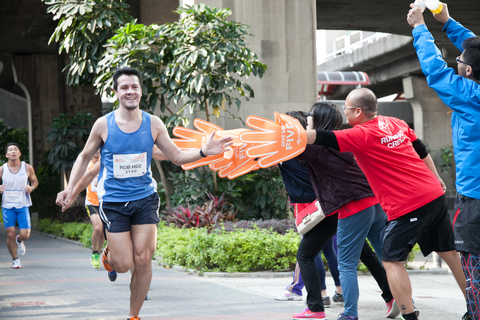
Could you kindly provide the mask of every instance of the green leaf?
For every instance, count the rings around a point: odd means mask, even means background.
[[[203,81],[204,77],[203,74],[200,74],[195,77],[195,91],[198,93],[200,93],[202,85],[203,85]]]

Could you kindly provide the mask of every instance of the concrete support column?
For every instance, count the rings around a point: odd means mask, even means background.
[[[263,78],[251,77],[247,80],[255,92],[255,98],[248,102],[242,99],[242,104],[238,113],[236,106],[232,106],[231,112],[245,120],[247,116],[252,114],[271,119],[275,110],[282,113],[295,110],[301,110],[308,111],[311,106],[317,99],[316,53],[315,48],[316,13],[315,0],[264,0],[260,1],[250,0],[182,0],[180,5],[205,3],[210,6],[229,8],[233,11],[231,19],[250,26],[249,33],[253,35],[247,38],[248,46],[257,53],[261,62],[266,64],[268,68]],[[217,119],[217,124],[228,129],[244,127],[239,121],[229,120],[222,118]],[[204,112],[199,112],[196,117],[205,118]]]
[[[454,182],[454,168],[447,173],[440,172],[438,164],[440,160],[442,148],[452,145],[450,129],[451,125],[451,120],[450,109],[440,99],[434,90],[429,87],[424,77],[418,77],[410,76],[403,79],[403,83],[405,98],[411,103],[414,114],[414,129],[418,137],[429,146],[431,155],[443,180],[447,186],[447,195],[451,195],[455,191]]]

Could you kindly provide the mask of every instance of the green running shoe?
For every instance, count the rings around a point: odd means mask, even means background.
[[[99,253],[94,253],[93,255],[92,253],[91,260],[91,264],[94,269],[100,269],[101,267],[99,259]]]

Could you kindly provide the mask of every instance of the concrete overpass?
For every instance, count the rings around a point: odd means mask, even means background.
[[[271,118],[274,111],[284,112],[289,110],[308,109],[317,98],[316,76],[315,29],[334,29],[375,31],[407,36],[411,35],[411,28],[406,22],[406,15],[411,1],[348,0],[129,0],[132,13],[143,24],[171,22],[179,18],[171,11],[180,5],[187,4],[205,3],[212,6],[232,8],[232,19],[250,25],[250,31],[254,36],[249,39],[250,45],[268,67],[267,72],[262,80],[251,78],[251,83],[257,97],[248,103],[243,103],[238,115],[244,119],[249,113]],[[31,125],[34,154],[39,156],[43,150],[48,149],[44,136],[50,127],[52,119],[62,113],[73,113],[83,108],[100,114],[101,103],[90,88],[73,88],[65,86],[64,76],[61,72],[66,63],[65,56],[58,57],[56,44],[47,46],[48,39],[56,26],[41,0],[3,0],[0,12],[0,89],[19,95],[28,101],[31,118],[35,119]],[[404,92],[414,111],[414,127],[431,147],[436,160],[440,148],[450,144],[448,109],[427,86],[421,71],[410,40],[394,36],[371,44],[355,52],[350,56],[342,55],[318,68],[330,71],[352,70],[367,72],[372,82],[370,87],[379,97],[392,93]],[[476,17],[480,11],[480,2],[476,0],[456,0],[449,4],[450,14],[475,32],[480,30],[480,20]],[[441,25],[427,12],[425,16],[428,25],[449,64],[453,65],[458,52],[449,42],[441,29]],[[239,123],[221,117],[216,123],[227,128],[238,127]],[[333,93],[332,99],[343,99],[350,88],[340,88]],[[9,106],[0,105],[0,110]]]

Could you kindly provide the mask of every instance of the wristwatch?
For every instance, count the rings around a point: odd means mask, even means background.
[[[208,156],[204,154],[202,150],[202,149],[201,147],[199,152],[201,156],[202,157],[206,157]]]

